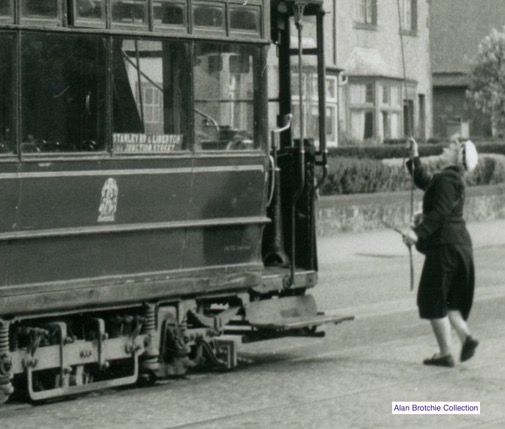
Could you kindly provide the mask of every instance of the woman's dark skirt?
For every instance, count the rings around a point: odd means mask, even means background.
[[[472,245],[462,245],[448,244],[435,247],[427,252],[422,272],[417,299],[420,317],[424,319],[438,319],[447,316],[448,310],[459,310],[466,321],[468,317],[473,303],[475,279]]]

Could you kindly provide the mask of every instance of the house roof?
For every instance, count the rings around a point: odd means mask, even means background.
[[[392,65],[391,62],[386,61],[378,50],[371,48],[355,47],[351,53],[344,67],[347,75],[354,76],[377,76],[395,78],[399,79],[402,78]]]
[[[467,73],[459,72],[450,72],[442,73],[433,73],[432,79],[432,83],[433,87],[468,87],[469,83],[469,77]]]

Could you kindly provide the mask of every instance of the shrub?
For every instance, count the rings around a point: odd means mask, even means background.
[[[403,158],[407,156],[407,151],[404,141],[398,140],[398,144],[368,145],[358,145],[344,146],[333,148],[329,148],[328,154],[330,158],[337,157],[341,157],[365,159],[375,159],[379,160],[393,158]],[[488,153],[492,153],[505,155],[505,142],[501,141],[474,141],[480,154]],[[441,154],[443,149],[447,144],[447,142],[432,142],[434,143],[419,144],[419,150],[420,156],[424,157],[433,156]]]
[[[408,173],[403,159],[388,159],[384,160],[336,157],[331,157],[328,164],[328,175],[320,191],[322,195],[391,192],[409,190],[411,186],[411,179]],[[505,155],[485,154],[480,156],[478,165],[474,171],[465,177],[468,186],[505,183]],[[428,171],[432,173],[440,169],[438,156],[429,156],[422,160]]]
[[[328,176],[321,189],[321,194],[326,195],[341,194],[369,193],[395,191],[403,189],[403,183],[408,176],[400,164],[396,165],[389,165],[380,161],[371,159],[347,158],[342,158],[330,158],[328,168]]]

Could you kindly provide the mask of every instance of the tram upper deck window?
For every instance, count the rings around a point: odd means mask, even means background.
[[[252,33],[258,35],[260,34],[260,8],[251,6],[246,9],[242,6],[231,6],[229,7],[230,11],[230,29],[232,33],[244,33],[242,32]]]
[[[155,0],[153,3],[153,18],[155,27],[166,27],[177,26],[186,28],[187,22],[186,2],[175,2],[171,0]]]
[[[148,2],[144,0],[112,0],[112,21],[114,25],[138,25],[145,26],[147,23],[147,6]]]
[[[226,28],[225,9],[225,3],[199,3],[195,2],[193,5],[193,23],[195,27],[207,30],[218,30],[224,32]]]
[[[259,49],[255,47],[234,45],[200,43],[195,46],[194,68],[193,73],[194,77],[195,99],[194,117],[196,148],[202,150],[228,150],[251,149],[258,147],[258,138],[255,134],[255,121],[259,95]]]
[[[13,37],[10,35],[4,35],[0,40],[0,156],[14,152],[14,141],[12,133],[13,129],[13,90],[14,86],[13,73]]]
[[[101,36],[81,35],[65,35],[38,33],[22,33],[21,38],[21,47],[22,123],[21,148],[23,152],[68,152],[99,151],[105,148],[104,119],[106,110],[105,101],[105,85],[106,81],[105,66],[105,41]]]
[[[39,18],[52,19],[58,17],[58,0],[22,0],[22,16],[30,18]]]
[[[113,43],[113,152],[124,154],[158,154],[187,149],[188,144],[190,88],[188,58],[188,47],[186,43],[177,42],[130,39],[115,39]]]
[[[100,0],[76,0],[74,4],[74,13],[76,24],[88,25],[97,26],[105,26],[104,11],[104,1]]]
[[[8,21],[12,22],[13,15],[12,10],[12,0],[0,0],[0,22],[8,20]]]

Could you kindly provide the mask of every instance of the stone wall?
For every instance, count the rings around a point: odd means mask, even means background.
[[[387,193],[329,196],[322,196],[316,201],[317,229],[318,235],[329,235],[341,232],[359,232],[377,229],[384,229],[384,221],[392,225],[402,228],[409,224],[410,214],[411,192],[396,192],[394,193]],[[505,218],[505,184],[492,186],[472,187],[467,187],[465,207],[465,219],[470,222]],[[414,193],[414,211],[420,211],[422,202],[422,192],[417,190]]]

